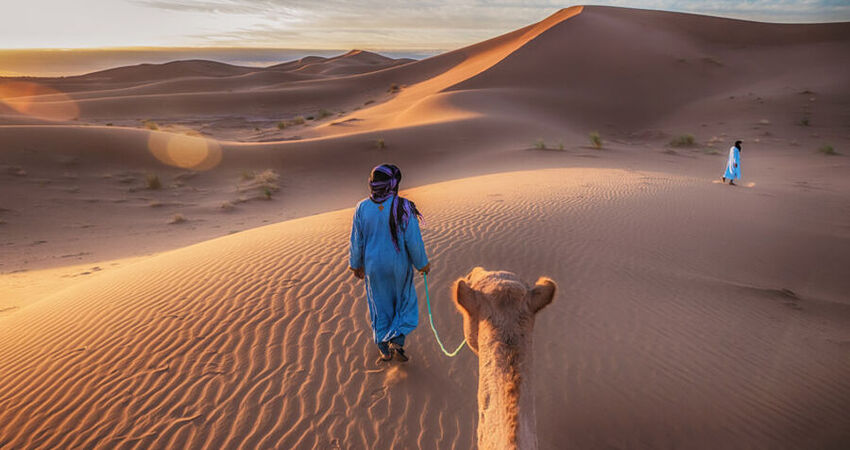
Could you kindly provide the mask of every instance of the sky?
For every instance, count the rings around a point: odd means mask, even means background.
[[[302,49],[449,50],[484,40],[538,21],[571,3],[545,0],[522,1],[502,0],[434,0],[412,1],[383,0],[11,0],[0,0],[0,49],[45,48],[187,47],[256,47]],[[689,12],[771,22],[803,22],[850,21],[850,0],[752,0],[748,1],[718,0],[610,0],[594,4]]]

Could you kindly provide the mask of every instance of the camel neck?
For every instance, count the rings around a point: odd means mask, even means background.
[[[480,449],[537,449],[536,426],[532,381],[531,343],[530,339],[518,346],[509,346],[501,342],[496,342],[479,348],[479,386],[478,391],[479,417],[478,440]]]

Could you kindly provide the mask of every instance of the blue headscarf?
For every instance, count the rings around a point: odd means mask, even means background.
[[[411,216],[415,215],[419,220],[423,217],[416,207],[414,203],[404,198],[398,197],[398,190],[402,175],[398,167],[391,164],[382,164],[372,169],[370,176],[369,183],[371,192],[370,196],[371,200],[377,203],[382,203],[391,197],[389,225],[392,239],[397,251],[400,251],[398,240],[398,231],[406,229]]]

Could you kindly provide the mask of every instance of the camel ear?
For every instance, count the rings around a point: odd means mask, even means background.
[[[478,304],[477,299],[472,289],[464,279],[460,279],[456,282],[455,291],[455,302],[457,307],[465,316],[467,315],[473,318],[477,318],[478,314]]]
[[[478,299],[472,289],[464,279],[459,279],[456,283],[454,300],[457,308],[463,316],[464,335],[470,349],[476,354],[478,354],[478,336],[479,306]]]
[[[546,277],[541,277],[531,291],[530,307],[535,314],[549,304],[553,300],[557,287],[556,283],[552,280]]]

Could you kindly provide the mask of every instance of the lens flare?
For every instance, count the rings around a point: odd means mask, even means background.
[[[148,141],[149,150],[156,158],[167,165],[200,171],[212,169],[218,165],[222,158],[221,148],[216,141],[199,136],[170,132],[151,131]]]
[[[23,115],[34,118],[49,121],[66,121],[78,118],[79,114],[79,108],[77,104],[70,96],[50,87],[31,82],[10,81],[12,82],[0,82],[0,105],[4,105]]]

